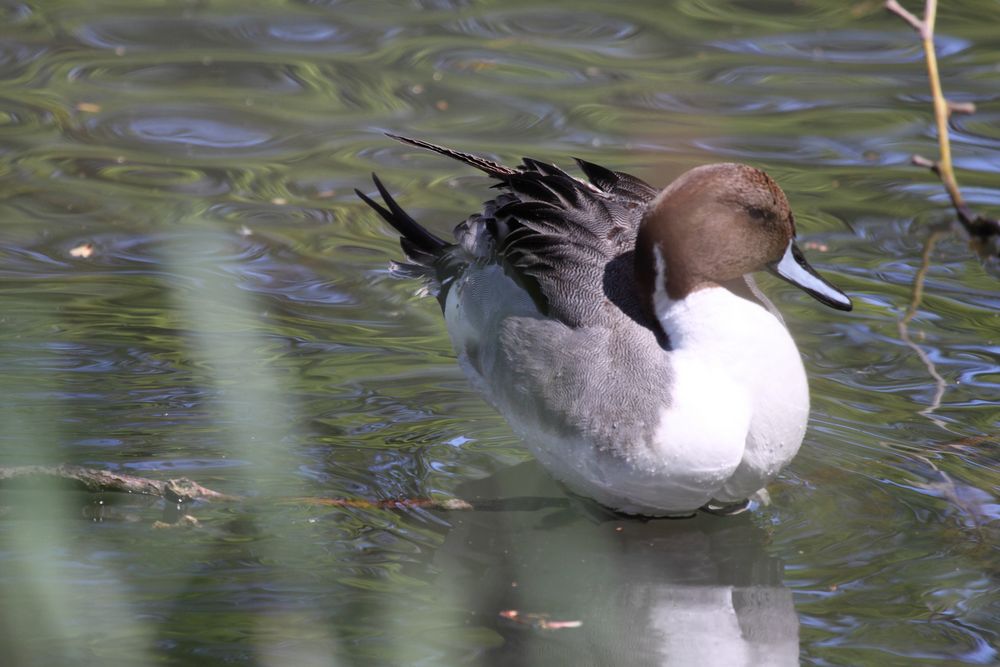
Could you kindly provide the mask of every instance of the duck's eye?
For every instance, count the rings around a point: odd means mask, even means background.
[[[774,212],[769,209],[753,206],[748,206],[744,208],[746,212],[753,219],[761,221],[768,221],[774,219]]]

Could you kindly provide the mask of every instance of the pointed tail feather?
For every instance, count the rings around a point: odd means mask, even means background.
[[[399,242],[407,261],[394,261],[390,263],[390,274],[395,277],[420,279],[425,283],[417,294],[436,296],[443,310],[449,287],[456,275],[468,263],[463,260],[456,260],[454,244],[449,244],[423,227],[401,208],[375,174],[371,175],[385,206],[356,189],[357,196],[402,235]]]
[[[419,251],[432,255],[438,255],[448,246],[446,242],[433,234],[423,227],[404,211],[392,197],[374,172],[372,178],[383,200],[388,207],[387,209],[360,191],[356,189],[355,193],[388,223],[399,232],[403,239]]]
[[[486,173],[494,177],[502,180],[506,177],[520,173],[515,169],[510,168],[479,156],[452,149],[418,139],[414,139],[389,133],[385,133],[388,137],[413,146],[426,149],[462,162]]]

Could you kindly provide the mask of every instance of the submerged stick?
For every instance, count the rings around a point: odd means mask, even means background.
[[[175,503],[203,500],[230,502],[245,501],[244,497],[224,494],[205,487],[187,478],[179,478],[164,481],[116,473],[106,470],[69,465],[53,466],[28,466],[0,467],[0,488],[21,488],[55,483],[71,490],[95,493],[114,492],[160,497]],[[506,512],[518,511],[527,512],[551,508],[566,509],[572,502],[569,497],[519,496],[503,498],[477,498],[472,501],[456,498],[407,497],[374,500],[338,497],[290,497],[268,498],[278,502],[307,506],[399,511],[417,509],[451,512],[462,511]],[[191,517],[179,517],[179,521],[198,522]]]
[[[458,498],[443,499],[421,498],[405,498],[374,500],[339,498],[304,497],[290,499],[291,502],[308,505],[332,507],[346,507],[364,509],[387,509],[391,510],[414,509],[425,509],[451,511],[464,511],[476,509],[471,503]]]
[[[69,484],[72,488],[92,492],[120,492],[162,497],[171,502],[188,502],[194,500],[221,500],[226,501],[239,500],[239,497],[227,495],[207,488],[187,478],[172,479],[164,481],[117,473],[105,470],[68,465],[57,466],[30,466],[0,467],[0,486],[13,486],[12,482],[19,482],[23,484],[56,481]]]
[[[975,113],[975,106],[970,103],[951,103],[945,97],[942,89],[934,41],[934,34],[936,22],[937,0],[926,0],[923,19],[917,17],[903,7],[895,0],[887,0],[885,7],[909,24],[920,36],[925,55],[939,145],[939,159],[934,161],[915,154],[911,161],[916,165],[928,168],[940,178],[949,196],[959,220],[968,233],[981,242],[1000,235],[1000,220],[974,214],[966,204],[959,188],[953,168],[948,122],[952,113]]]
[[[221,493],[203,486],[187,478],[170,479],[165,481],[111,472],[107,470],[68,465],[53,466],[28,466],[0,467],[0,488],[24,487],[35,484],[55,482],[73,490],[96,493],[103,492],[115,492],[160,497],[170,502],[188,502],[196,500],[241,501],[245,498]],[[339,498],[291,498],[291,502],[310,505],[395,510],[418,508],[451,511],[471,510],[474,506],[458,498],[447,499],[409,498],[374,500]]]

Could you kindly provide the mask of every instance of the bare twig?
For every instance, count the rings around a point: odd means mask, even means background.
[[[965,114],[970,115],[976,113],[977,109],[975,104],[971,102],[954,102],[949,100],[947,103],[948,109],[951,114]]]
[[[924,28],[923,22],[903,7],[895,0],[887,0],[886,5],[886,9],[898,15],[913,27],[919,34],[923,34]]]
[[[912,157],[914,164],[929,168],[937,174],[947,191],[960,222],[969,234],[981,240],[1000,235],[1000,221],[973,213],[965,203],[956,180],[952,161],[948,121],[952,112],[973,113],[976,107],[970,103],[952,103],[945,98],[942,90],[934,41],[937,5],[937,0],[926,0],[923,19],[918,18],[903,7],[895,0],[887,0],[885,8],[900,17],[918,32],[922,42],[933,101],[934,114],[938,138],[940,157],[936,162],[917,156]]]

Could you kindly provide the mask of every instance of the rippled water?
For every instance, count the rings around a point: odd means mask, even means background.
[[[163,478],[185,476],[248,500],[193,507],[200,528],[154,529],[166,508],[155,501],[7,490],[0,498],[0,656],[10,665],[97,664],[595,664],[994,664],[998,662],[998,428],[1000,299],[996,273],[983,268],[960,236],[945,230],[936,240],[910,336],[946,383],[941,388],[899,330],[928,237],[953,217],[933,176],[908,164],[911,153],[936,154],[921,52],[912,31],[873,2],[542,3],[445,0],[240,3],[0,2],[0,464],[74,463]],[[856,299],[853,314],[834,314],[772,280],[767,283],[795,333],[812,379],[813,419],[800,457],[770,489],[773,503],[750,516],[647,522],[614,516],[566,493],[537,468],[501,419],[468,388],[455,364],[435,303],[387,276],[386,263],[399,253],[395,238],[352,194],[377,169],[405,206],[442,233],[489,194],[483,179],[457,165],[388,141],[388,129],[513,161],[526,154],[554,161],[573,154],[662,183],[697,163],[738,159],[766,168],[788,193],[813,262]],[[1000,205],[1000,40],[996,5],[966,1],[943,4],[937,37],[946,88],[955,100],[976,101],[979,113],[952,119],[955,158],[967,199],[993,216]],[[427,498],[491,499],[472,513],[320,506],[315,498]],[[544,630],[533,613],[583,625]]]

